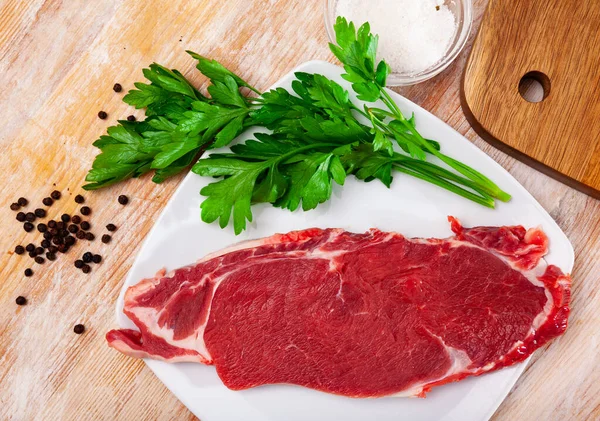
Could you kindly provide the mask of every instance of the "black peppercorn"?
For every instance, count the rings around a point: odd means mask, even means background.
[[[67,237],[69,235],[69,231],[65,229],[60,229],[59,232],[59,236],[65,238],[63,237]]]
[[[86,239],[89,241],[93,241],[95,238],[94,234],[90,232],[87,232],[86,235]]]
[[[84,206],[80,209],[80,213],[85,216],[86,216],[90,215],[91,211],[90,207]]]
[[[43,234],[43,238],[46,240],[51,240],[53,236],[52,236],[51,232],[47,231],[44,233]]]
[[[33,250],[28,253],[28,254],[30,258],[34,258],[38,255],[37,254],[35,250]]]
[[[42,233],[46,232],[48,227],[47,226],[46,224],[41,223],[37,225],[37,230]]]
[[[42,247],[36,247],[35,249],[36,255],[40,255],[44,253],[44,248]]]
[[[52,198],[51,197],[47,197],[43,199],[42,202],[45,206],[52,206],[53,202],[54,202]]]
[[[40,256],[36,256],[35,259],[34,259],[37,264],[42,264],[46,261],[45,260],[44,258]]]
[[[86,237],[86,233],[83,231],[78,231],[76,234],[76,238],[81,239],[85,239]]]
[[[102,258],[100,255],[97,254],[93,256],[92,261],[97,264],[99,264],[101,262]]]
[[[78,215],[74,215],[71,220],[71,221],[73,224],[77,224],[81,223],[81,217]]]
[[[122,91],[122,87],[121,84],[117,83],[115,83],[113,87],[113,91],[118,93]]]
[[[91,226],[89,222],[85,221],[82,221],[80,225],[81,229],[86,231],[90,229]]]
[[[24,254],[25,250],[25,248],[23,246],[19,245],[18,244],[15,248],[14,252],[19,255],[20,255]]]
[[[17,221],[22,222],[24,222],[26,219],[26,214],[23,212],[18,212],[16,216]]]
[[[33,273],[32,269],[28,268],[26,270],[25,268],[24,274],[26,277],[30,277],[34,274]]]
[[[61,192],[57,190],[55,190],[50,194],[51,198],[55,200],[59,200],[61,197]]]
[[[67,236],[66,236],[64,240],[65,244],[65,245],[70,246],[74,245],[76,241],[75,237],[69,235]]]
[[[106,234],[103,234],[101,238],[102,243],[107,244],[111,241],[112,237],[110,235]]]
[[[46,258],[50,261],[52,261],[56,260],[56,254],[51,252],[47,252],[46,254]]]
[[[45,239],[43,241],[42,239],[41,246],[46,249],[51,246],[51,244],[49,240]]]
[[[80,269],[84,272],[82,273],[86,273],[86,274],[90,272],[91,270],[91,266],[87,265],[89,264],[84,264],[82,268]]]
[[[58,229],[56,228],[52,228],[48,231],[53,237],[58,236]]]
[[[116,231],[117,227],[114,224],[110,223],[107,226],[106,224],[106,229],[111,232],[112,232]]]
[[[48,252],[52,253],[56,253],[58,250],[58,248],[56,246],[52,245],[48,247]]]
[[[36,216],[33,212],[29,212],[25,214],[25,220],[29,222],[31,222],[35,221],[36,217]]]
[[[81,194],[79,194],[75,196],[74,201],[79,204],[83,203],[85,199],[84,198]]]
[[[61,216],[61,220],[66,223],[69,222],[71,218],[70,215],[66,214],[64,214]]]
[[[57,225],[56,221],[52,220],[49,220],[47,224],[49,228],[56,228],[56,223]]]
[[[36,217],[42,218],[46,216],[46,211],[44,209],[38,208],[36,209],[35,209],[34,213]]]
[[[35,249],[35,245],[31,243],[29,244],[25,247],[25,250],[28,252],[34,251]]]
[[[134,115],[130,115],[127,117],[127,121],[131,122],[135,122],[136,121],[136,117]]]
[[[83,260],[82,260],[79,259],[74,262],[75,267],[80,269],[81,268],[82,268],[84,264]]]
[[[91,262],[93,258],[93,254],[90,252],[85,252],[82,257],[83,262],[85,263],[89,263]]]
[[[27,302],[26,298],[22,296],[18,296],[15,301],[17,305],[21,306],[26,304]]]
[[[118,203],[122,205],[126,205],[127,204],[129,199],[128,198],[126,195],[120,195],[118,198]]]
[[[21,207],[27,206],[28,204],[28,200],[26,198],[22,197],[20,197],[17,202]]]
[[[52,243],[56,245],[60,245],[63,244],[63,239],[61,237],[57,236],[56,236],[51,239]]]
[[[100,111],[99,113],[98,111],[98,117],[103,120],[107,118],[108,114],[104,111]]]
[[[15,202],[10,205],[10,209],[14,211],[18,211],[21,207],[18,203]]]
[[[84,325],[82,324],[76,324],[73,329],[75,334],[80,334],[84,333],[85,329]]]
[[[60,244],[59,246],[58,244],[58,251],[64,254],[68,252],[70,247],[68,245],[64,244]]]
[[[56,227],[59,231],[60,230],[65,228],[65,223],[61,221],[58,221],[56,225]]]
[[[68,226],[68,231],[71,233],[76,233],[79,229],[78,225],[72,224]]]
[[[26,232],[30,232],[34,229],[34,225],[33,224],[29,222],[25,222],[23,225],[23,227]]]

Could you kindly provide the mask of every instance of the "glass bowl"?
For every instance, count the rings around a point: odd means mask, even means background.
[[[449,8],[456,18],[457,28],[454,37],[442,58],[437,63],[422,71],[417,73],[397,73],[392,67],[392,73],[388,76],[387,83],[388,86],[407,86],[422,82],[435,76],[444,70],[454,61],[465,45],[469,35],[472,23],[472,0],[444,0],[444,4]],[[328,36],[331,42],[335,43],[335,35],[333,27],[336,19],[335,11],[335,7],[339,0],[325,0],[325,24]],[[365,0],[365,5],[373,4],[372,1]],[[386,34],[379,34],[380,38]]]

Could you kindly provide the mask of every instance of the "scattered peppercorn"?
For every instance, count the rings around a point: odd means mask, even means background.
[[[51,228],[49,231],[49,232],[52,236],[53,237],[59,236],[58,235],[58,229],[56,228]]]
[[[33,224],[29,222],[25,222],[23,225],[23,227],[26,232],[30,232],[34,229],[34,225]]]
[[[52,243],[56,245],[60,245],[63,244],[63,239],[61,237],[57,236],[56,236],[51,239]]]
[[[79,194],[75,196],[74,201],[79,204],[84,203],[85,199],[84,198],[81,194]]]
[[[35,221],[36,217],[36,216],[33,212],[29,212],[25,214],[25,220],[29,222],[31,222]]]
[[[60,244],[59,246],[58,244],[58,251],[64,254],[68,252],[70,247],[68,245],[64,244]]]
[[[64,229],[60,229],[59,232],[59,236],[65,238],[63,237],[67,237],[69,234],[68,230]]]
[[[16,216],[17,221],[22,222],[24,222],[26,219],[26,214],[23,212],[18,212]]]
[[[36,256],[35,259],[34,259],[37,264],[42,264],[46,261],[45,260],[44,258],[40,256]]]
[[[84,264],[82,268],[81,268],[84,274],[85,272],[86,274],[90,272],[91,270],[91,266],[87,265],[89,264]]]
[[[103,234],[101,238],[102,243],[107,244],[111,241],[112,237],[110,235],[106,234]]]
[[[84,263],[89,263],[91,262],[93,258],[93,254],[92,253],[88,251],[83,254],[82,259]]]
[[[135,122],[136,121],[136,117],[134,115],[130,115],[127,117],[127,121],[131,122]]]
[[[14,252],[19,255],[20,255],[24,254],[25,250],[25,248],[23,246],[19,245],[18,244],[15,248]]]
[[[90,207],[84,206],[80,209],[80,213],[85,216],[86,216],[90,215],[91,211]]]
[[[47,252],[46,254],[46,258],[50,261],[52,261],[56,260],[56,254],[51,252]]]
[[[115,83],[113,87],[113,91],[116,92],[120,92],[122,91],[122,87],[121,84],[117,83]]]
[[[88,221],[85,221],[81,222],[80,226],[82,230],[89,230],[91,226],[89,222]]]
[[[68,235],[69,236],[65,237],[65,245],[70,246],[74,245],[76,241],[75,237]]]
[[[50,194],[51,198],[55,200],[59,200],[61,197],[61,192],[57,190],[55,190]]]
[[[75,267],[80,269],[81,268],[82,268],[84,264],[83,260],[82,260],[79,259],[74,262]]]
[[[22,197],[20,197],[17,201],[18,204],[22,207],[24,207],[28,205],[28,200],[26,198]]]
[[[92,261],[97,264],[98,264],[102,261],[102,257],[99,255],[97,254],[93,256]]]
[[[26,270],[25,268],[24,274],[26,277],[30,277],[34,274],[33,273],[32,269],[28,268]]]
[[[78,324],[74,326],[74,333],[79,334],[80,334],[84,333],[85,329],[85,326],[82,324]]]
[[[127,204],[129,199],[128,198],[126,195],[120,195],[118,198],[118,203],[122,205],[126,205]]]
[[[68,231],[71,233],[77,233],[77,232],[79,229],[78,225],[72,224],[68,226]]]
[[[22,306],[26,304],[27,302],[26,298],[22,296],[18,296],[15,301],[17,305]]]
[[[70,215],[66,214],[64,214],[61,216],[61,220],[66,223],[70,221],[71,219]]]
[[[37,230],[42,233],[46,232],[48,228],[46,224],[42,223],[41,223],[37,225]]]
[[[31,243],[29,244],[25,247],[25,250],[28,252],[34,251],[35,249],[35,245]]]
[[[45,206],[52,206],[52,205],[54,201],[51,197],[47,197],[43,199],[42,202]]]
[[[10,209],[14,211],[18,211],[19,210],[21,206],[17,203],[15,202],[10,205]]]
[[[65,223],[61,221],[58,221],[56,227],[59,230],[65,229]]]
[[[53,220],[49,220],[47,224],[49,228],[56,228],[57,223],[55,223],[57,222]]]
[[[51,245],[48,248],[48,252],[53,253],[53,254],[57,252],[58,250],[59,249],[55,246]]]
[[[98,117],[103,120],[107,118],[108,114],[104,111],[100,111],[99,113],[98,111]]]
[[[33,250],[28,253],[28,254],[30,258],[34,258],[38,255],[37,254],[35,250]]]
[[[116,231],[117,227],[114,224],[110,223],[106,225],[106,229],[111,232],[112,232]]]
[[[45,231],[47,232],[43,233],[43,238],[46,240],[51,240],[53,236],[52,235],[49,231]]]
[[[93,241],[95,238],[94,234],[90,232],[87,232],[86,235],[86,239],[89,241]]]
[[[46,216],[46,212],[45,210],[41,208],[36,208],[38,209],[35,209],[34,213],[36,217],[42,218]]]
[[[48,239],[44,239],[43,241],[42,239],[41,246],[46,249],[50,247],[51,244],[49,240]]]
[[[83,231],[78,231],[76,234],[76,238],[81,239],[85,239],[86,237],[86,233]]]
[[[44,252],[44,248],[42,247],[36,247],[35,250],[36,254],[39,255],[43,254]]]
[[[73,224],[77,224],[81,223],[81,217],[78,215],[76,215],[72,217],[71,221]]]

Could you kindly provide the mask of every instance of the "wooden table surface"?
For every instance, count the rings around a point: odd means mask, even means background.
[[[30,257],[13,255],[13,246],[41,240],[40,235],[26,234],[8,206],[20,196],[29,198],[32,210],[55,188],[62,191],[64,197],[49,209],[51,217],[77,209],[72,196],[81,192],[80,186],[97,150],[90,145],[115,120],[133,113],[111,89],[116,81],[128,89],[141,78],[141,68],[154,61],[180,70],[200,87],[204,82],[183,50],[190,49],[219,60],[260,89],[266,88],[298,64],[315,58],[336,62],[328,50],[322,19],[322,0],[173,0],[121,1],[0,0],[0,148],[0,215],[2,219],[0,269],[0,419],[18,420],[95,419],[154,420],[195,419],[140,360],[130,359],[105,346],[104,333],[115,325],[114,304],[125,276],[145,236],[183,176],[176,177],[159,186],[146,179],[134,180],[101,191],[85,194],[86,202],[93,210],[91,220],[98,236],[107,222],[120,226],[110,247],[98,241],[81,245],[55,262],[32,266]],[[570,326],[565,335],[538,352],[508,398],[494,416],[493,420],[600,420],[600,202],[547,177],[496,150],[477,137],[467,123],[459,104],[459,81],[469,47],[449,69],[431,81],[398,91],[449,123],[511,172],[539,201],[571,239],[576,253]],[[73,267],[73,261],[88,249],[105,256],[88,276]],[[476,28],[487,1],[475,0]],[[126,193],[131,199],[128,207],[117,205],[116,196]],[[84,323],[87,331],[80,336],[73,333],[74,324]],[[15,306],[15,297],[25,295],[29,303],[23,307]],[[32,278],[23,277],[24,269],[31,266],[35,272]],[[104,122],[95,116],[102,109],[110,115]]]

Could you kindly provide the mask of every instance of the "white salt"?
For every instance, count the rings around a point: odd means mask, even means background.
[[[442,0],[338,0],[336,6],[336,16],[344,16],[358,27],[365,22],[369,22],[372,33],[379,35],[378,59],[385,59],[391,67],[393,72],[409,75],[421,72],[436,64],[444,56],[454,37],[457,27],[455,16]]]

